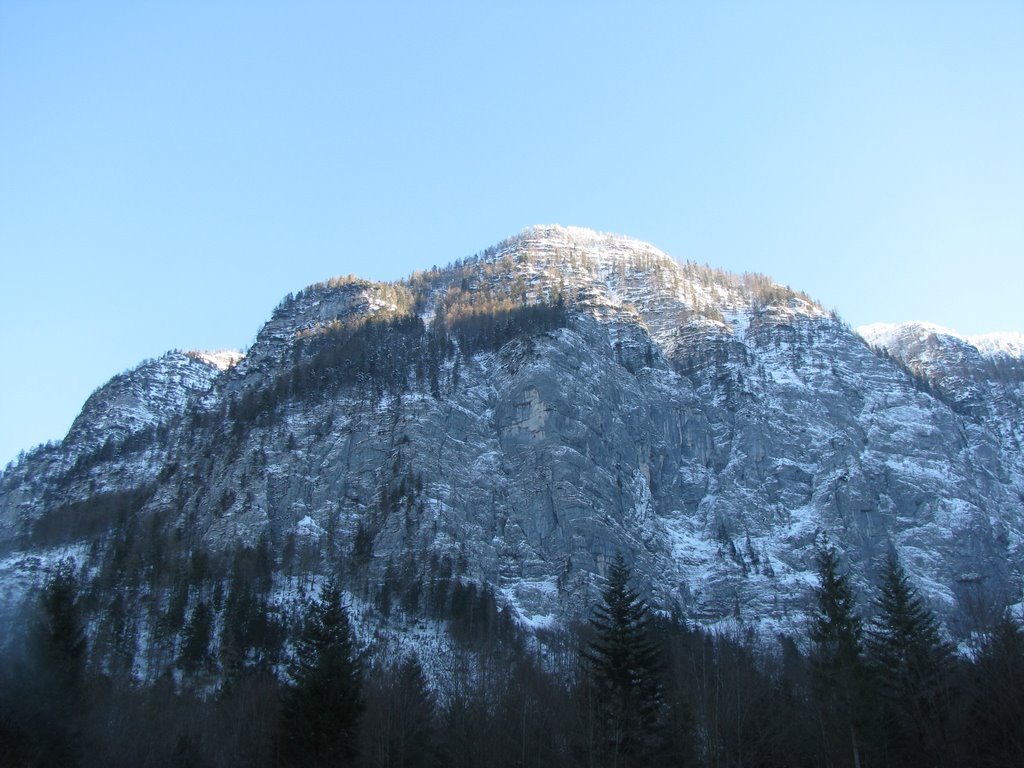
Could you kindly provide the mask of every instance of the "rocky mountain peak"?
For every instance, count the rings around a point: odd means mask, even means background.
[[[976,354],[989,359],[1024,359],[1024,332],[998,332],[976,335],[965,335],[933,323],[918,321],[901,323],[877,323],[858,327],[857,332],[873,346],[888,349],[892,352],[908,358],[923,358],[927,353],[939,358],[947,357],[956,350],[960,354]],[[973,352],[967,352],[966,347],[972,348]]]
[[[144,431],[154,429],[179,417],[205,395],[209,394],[217,377],[242,357],[241,353],[227,351],[202,353],[171,351],[157,358],[145,361],[134,368],[115,376],[90,396],[72,425],[64,442],[66,447],[78,454],[96,451],[111,441],[117,443]]]
[[[930,327],[862,329],[860,337],[810,298],[763,275],[739,275],[671,257],[640,241],[579,228],[534,227],[477,255],[388,284],[338,277],[287,296],[273,313],[244,357],[172,353],[113,379],[90,398],[64,444],[35,453],[0,479],[0,546],[17,553],[10,569],[43,546],[107,546],[120,532],[67,522],[102,497],[111,527],[134,519],[147,534],[183,551],[218,553],[266,544],[283,600],[295,574],[344,571],[370,620],[386,627],[395,615],[381,607],[399,599],[411,616],[432,610],[416,585],[484,584],[524,627],[555,627],[580,615],[598,594],[609,563],[621,552],[653,604],[694,621],[785,631],[802,623],[812,586],[815,554],[825,540],[838,546],[860,591],[871,595],[880,559],[895,548],[953,631],[965,631],[963,605],[1019,600],[1024,548],[1024,397],[1013,367],[992,361],[967,341]]]
[[[994,359],[1003,358],[1024,360],[1024,333],[1016,332],[994,332],[968,337],[968,339],[982,354]]]

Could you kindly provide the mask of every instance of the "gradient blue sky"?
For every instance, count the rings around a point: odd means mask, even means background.
[[[763,271],[839,310],[850,323],[927,319],[967,333],[1024,328],[1024,7],[1023,3],[633,3],[520,2],[505,10],[488,3],[43,2],[6,0],[0,4],[0,242],[4,371],[0,381],[0,464],[35,443],[63,436],[87,395],[115,373],[172,348],[245,348],[282,295],[337,273],[389,279],[473,253],[533,223],[575,224],[646,239],[674,256],[739,271]]]

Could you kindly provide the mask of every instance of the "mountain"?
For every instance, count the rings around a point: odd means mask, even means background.
[[[637,583],[655,606],[702,624],[794,633],[805,625],[818,546],[835,543],[868,605],[880,563],[893,547],[952,634],[965,635],[980,616],[1021,600],[1024,530],[1024,362],[1020,335],[970,340],[928,325],[871,326],[856,332],[811,299],[762,275],[737,275],[671,258],[647,243],[579,228],[534,227],[475,256],[391,284],[339,277],[285,297],[243,358],[174,352],[115,377],[90,397],[63,442],[35,449],[0,476],[0,593],[8,612],[57,557],[72,552],[103,594],[122,593],[150,612],[137,620],[154,635],[186,572],[200,595],[213,595],[243,551],[263,563],[271,604],[283,605],[312,573],[341,572],[367,626],[383,628],[449,610],[457,587],[489,588],[500,611],[527,629],[558,628],[588,612],[617,553],[625,555]]]

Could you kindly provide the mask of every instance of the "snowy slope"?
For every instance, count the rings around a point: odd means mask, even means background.
[[[1021,388],[1011,359],[1020,335],[972,341],[929,325],[867,327],[855,333],[808,297],[760,275],[733,275],[701,265],[677,262],[653,246],[628,238],[551,225],[532,228],[475,256],[389,285],[346,277],[310,287],[282,301],[242,360],[228,367],[196,356],[171,355],[116,378],[90,398],[63,445],[37,452],[0,479],[0,538],[16,563],[32,554],[17,532],[52,509],[105,491],[147,487],[148,496],[135,515],[187,534],[212,552],[269,539],[281,568],[289,546],[308,553],[305,568],[350,562],[360,537],[360,580],[373,596],[394,572],[445,560],[457,564],[455,578],[489,583],[526,627],[554,627],[589,610],[613,555],[623,552],[654,603],[708,625],[746,625],[768,632],[797,629],[811,596],[815,548],[827,540],[841,547],[863,592],[871,591],[879,560],[894,546],[953,631],[962,631],[966,602],[1001,595],[1019,601],[1024,553],[1024,465],[1021,460]],[[569,312],[562,326],[512,338],[496,349],[469,350],[423,342],[424,359],[411,360],[404,385],[392,390],[374,383],[374,367],[344,386],[295,394],[315,352],[341,342],[368,320],[418,315],[427,325],[452,313],[562,301]],[[381,339],[384,362],[401,353],[408,339],[395,329]]]

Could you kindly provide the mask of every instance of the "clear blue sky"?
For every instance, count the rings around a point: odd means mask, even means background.
[[[0,383],[0,465],[34,443],[62,437],[87,395],[112,375],[171,348],[245,348],[282,295],[337,273],[389,280],[469,254],[535,223],[575,224],[647,239],[674,256],[735,270],[763,271],[837,309],[850,323],[927,319],[967,333],[1024,328],[1024,3],[985,3],[618,3],[471,3],[43,2],[8,0],[0,4],[0,243],[4,368]]]

